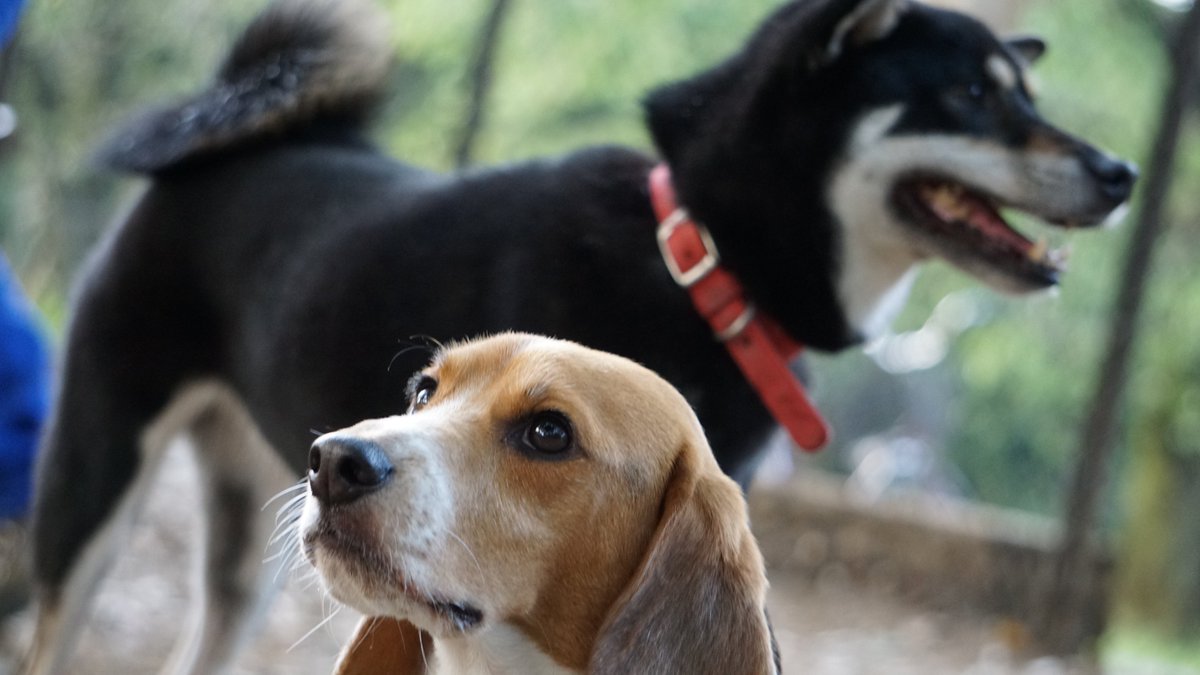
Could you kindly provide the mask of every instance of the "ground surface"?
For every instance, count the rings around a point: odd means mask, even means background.
[[[1063,675],[1088,672],[1081,667],[1046,659],[1030,661],[1014,658],[1005,644],[1003,630],[992,621],[975,617],[937,613],[908,607],[888,598],[829,583],[818,587],[794,577],[774,574],[770,599],[772,617],[781,647],[785,672],[821,675],[1018,675]],[[196,495],[189,458],[178,447],[168,459],[163,476],[150,499],[144,520],[102,591],[72,672],[91,675],[137,675],[154,672],[166,657],[183,619],[186,605],[189,535]],[[328,674],[339,645],[348,637],[357,618],[344,609],[322,626],[332,607],[318,589],[294,580],[273,606],[266,631],[245,655],[237,669],[237,674],[274,675]],[[16,656],[31,635],[30,618],[24,614],[0,628],[0,675],[10,675]],[[1121,668],[1121,673],[1168,672]]]

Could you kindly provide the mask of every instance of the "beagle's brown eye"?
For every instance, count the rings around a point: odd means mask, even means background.
[[[411,398],[411,410],[415,412],[423,408],[429,403],[437,389],[437,381],[430,377],[424,376],[414,386]]]
[[[572,445],[572,436],[569,422],[562,414],[554,412],[545,412],[537,415],[531,420],[526,430],[524,441],[529,448],[539,453],[547,455],[558,455],[570,449]]]

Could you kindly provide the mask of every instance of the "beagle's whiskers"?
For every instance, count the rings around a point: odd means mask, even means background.
[[[280,499],[287,498],[278,509],[275,519],[275,526],[266,545],[264,564],[277,564],[274,579],[277,583],[280,574],[295,575],[305,561],[295,527],[300,518],[307,495],[307,481],[303,480],[287,488],[270,499],[263,508]]]
[[[334,605],[327,613],[325,617],[286,650],[289,653],[315,633],[322,628],[330,625],[331,621],[340,613],[344,606],[331,598],[329,595],[324,596]]]

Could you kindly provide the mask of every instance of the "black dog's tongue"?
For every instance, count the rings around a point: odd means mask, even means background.
[[[947,225],[955,223],[978,232],[994,245],[1007,250],[1032,262],[1061,270],[1066,261],[1066,251],[1051,249],[1045,239],[1039,239],[1036,243],[1025,237],[1008,223],[990,200],[957,184],[944,182],[921,184],[918,189],[919,197],[933,215]]]

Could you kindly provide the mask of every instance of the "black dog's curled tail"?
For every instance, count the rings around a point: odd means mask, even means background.
[[[346,127],[362,126],[380,99],[391,56],[384,16],[366,0],[277,0],[252,22],[231,50],[212,87],[188,100],[145,113],[124,126],[99,152],[99,161],[112,168],[145,173],[164,171],[193,158],[206,157],[258,139],[282,136],[304,129],[324,120]]]

